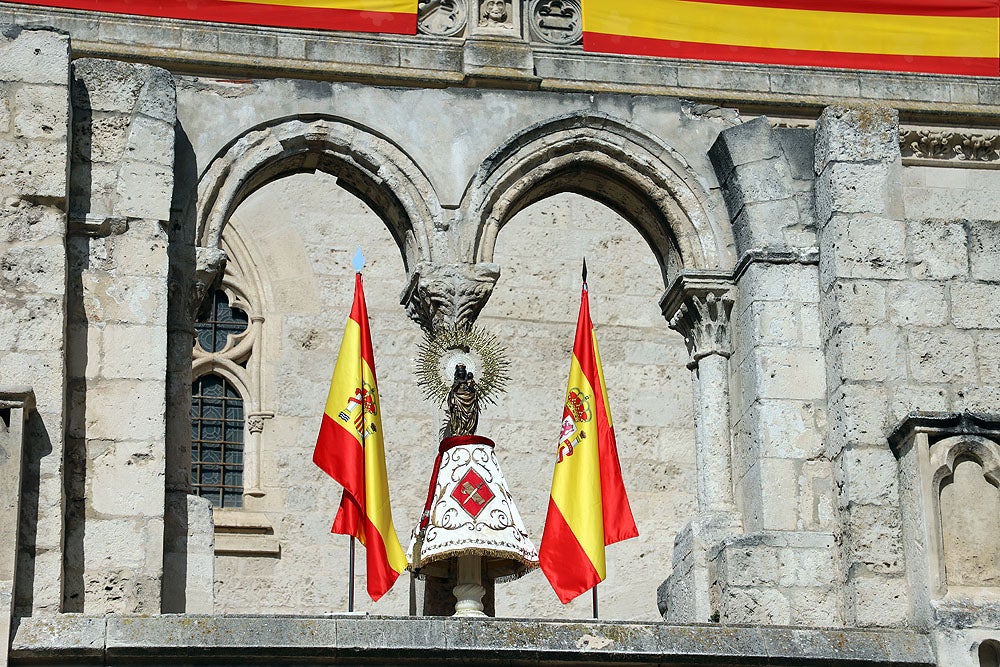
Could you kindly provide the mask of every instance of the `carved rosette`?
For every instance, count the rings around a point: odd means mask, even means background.
[[[418,31],[423,34],[442,37],[449,37],[457,35],[463,31],[466,26],[468,19],[467,3],[463,0],[427,0],[418,3]]]
[[[412,274],[408,285],[401,297],[401,304],[406,308],[407,314],[425,330],[432,333],[445,327],[466,326],[473,324],[492,293],[500,272],[499,266],[491,263],[444,265],[420,263]]]
[[[533,39],[550,44],[562,46],[577,44],[582,40],[582,12],[580,0],[532,0],[529,6],[529,30]]]
[[[733,306],[733,285],[729,279],[718,276],[701,276],[681,275],[671,286],[661,301],[661,309],[670,327],[682,335],[691,358],[687,368],[694,369],[700,360],[714,353],[728,359],[731,354],[730,331],[729,325]]]

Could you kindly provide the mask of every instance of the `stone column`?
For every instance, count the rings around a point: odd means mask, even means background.
[[[733,305],[732,282],[720,276],[702,277],[682,275],[674,283],[660,304],[670,327],[683,336],[691,358],[688,367],[692,372],[696,434],[699,512],[703,514],[714,512],[735,512],[732,475],[728,361],[731,355],[729,320]]]
[[[732,282],[727,275],[687,272],[678,277],[661,300],[661,309],[671,328],[683,334],[691,359],[692,381],[696,438],[698,516],[683,528],[675,540],[672,574],[660,588],[658,595],[660,610],[666,620],[673,622],[707,622],[713,618],[714,608],[711,598],[710,552],[719,542],[742,532],[742,525],[736,510],[733,487],[729,389],[730,317],[733,305]]]

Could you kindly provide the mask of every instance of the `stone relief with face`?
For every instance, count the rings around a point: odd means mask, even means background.
[[[480,26],[499,26],[508,24],[509,13],[506,0],[486,0],[481,4],[480,15]]]

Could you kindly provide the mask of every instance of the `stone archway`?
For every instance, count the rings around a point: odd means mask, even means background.
[[[541,122],[523,131],[487,158],[475,175],[462,204],[466,217],[479,223],[463,237],[463,250],[472,261],[491,262],[498,232],[514,214],[533,203],[559,192],[573,192],[595,199],[623,216],[641,233],[656,256],[666,284],[683,268],[716,270],[732,268],[734,244],[730,224],[714,217],[708,188],[680,154],[661,141],[605,114],[570,114]]]
[[[408,272],[419,262],[432,260],[432,237],[434,228],[441,226],[441,209],[432,185],[404,151],[387,139],[347,120],[318,115],[276,120],[247,130],[231,141],[209,165],[200,180],[197,204],[197,244],[204,248],[217,248],[224,228],[236,207],[255,190],[279,178],[297,173],[321,171],[337,176],[339,185],[361,199],[383,220],[399,247]]]

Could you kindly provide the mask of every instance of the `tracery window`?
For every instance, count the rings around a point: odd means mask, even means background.
[[[243,399],[232,385],[223,378],[213,373],[197,379],[192,386],[192,485],[196,494],[210,500],[215,507],[243,507],[243,466],[244,422]]]

